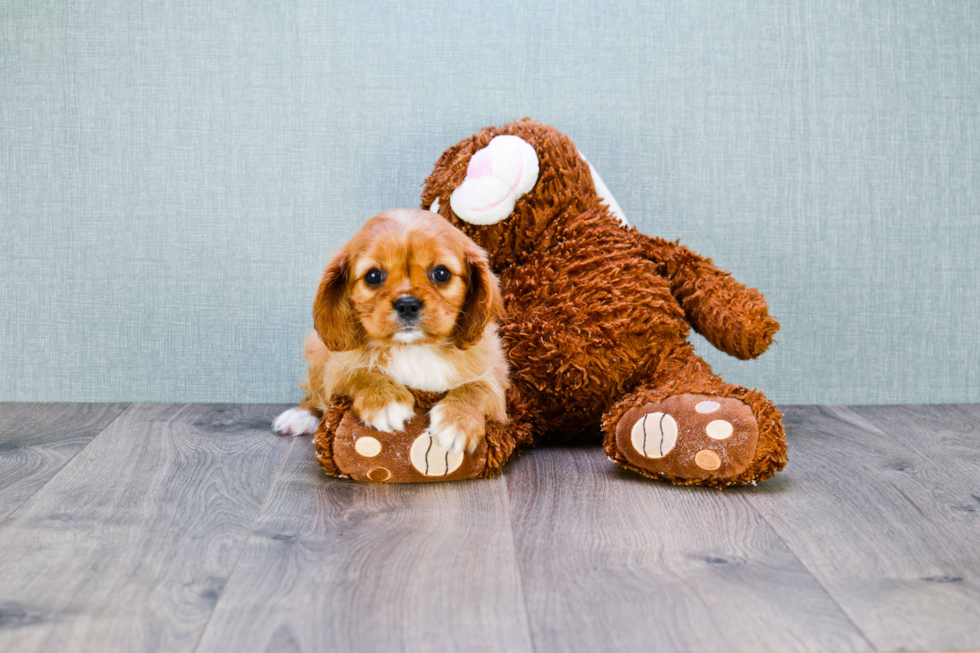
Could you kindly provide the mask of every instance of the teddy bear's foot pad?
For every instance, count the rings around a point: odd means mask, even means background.
[[[361,423],[351,412],[347,412],[338,426],[332,446],[334,463],[342,474],[356,480],[395,483],[446,481],[476,478],[484,471],[487,459],[487,444],[484,439],[473,453],[451,453],[441,449],[427,431],[428,415],[418,414],[400,431],[390,433],[378,431]]]
[[[679,479],[701,480],[731,478],[746,470],[753,461],[759,438],[758,424],[751,408],[738,399],[695,394],[682,394],[669,397],[663,401],[633,408],[624,415],[617,424],[615,441],[617,450],[633,465],[652,474]]]

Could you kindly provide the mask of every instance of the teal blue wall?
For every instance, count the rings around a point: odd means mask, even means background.
[[[310,301],[327,256],[371,214],[388,207],[417,206],[420,184],[443,149],[484,126],[531,115],[569,134],[602,174],[629,218],[648,233],[679,239],[765,292],[783,325],[776,348],[757,362],[734,362],[697,339],[698,348],[729,380],[762,388],[782,403],[980,402],[980,2],[951,1],[666,0],[661,2],[510,2],[488,3],[175,0],[151,2],[5,0],[0,6],[0,400],[288,401],[298,398],[301,335],[311,326]]]

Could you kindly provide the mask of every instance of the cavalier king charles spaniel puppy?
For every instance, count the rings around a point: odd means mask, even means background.
[[[506,421],[504,391],[508,385],[506,360],[502,351],[495,320],[504,310],[498,282],[489,267],[485,251],[438,214],[414,209],[396,209],[375,215],[336,253],[325,270],[313,307],[315,332],[308,334],[303,352],[309,364],[302,404],[279,415],[272,425],[276,433],[292,435],[315,433],[320,417],[334,396],[345,395],[352,400],[353,410],[362,422],[384,432],[400,431],[414,415],[414,398],[408,388],[448,394],[429,411],[429,431],[443,449],[453,452],[474,451],[485,432],[485,418]]]

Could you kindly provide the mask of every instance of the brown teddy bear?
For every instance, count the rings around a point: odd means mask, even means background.
[[[511,365],[508,425],[489,424],[487,442],[469,460],[456,464],[459,474],[397,480],[435,480],[493,475],[522,446],[559,440],[604,438],[604,449],[613,462],[649,477],[677,483],[721,487],[761,482],[786,465],[786,447],[780,412],[762,393],[724,382],[695,353],[687,338],[691,326],[720,350],[744,360],[764,353],[779,327],[760,292],[739,283],[707,259],[674,242],[647,236],[624,224],[623,215],[596,173],[569,138],[550,126],[526,119],[499,127],[489,127],[447,149],[424,184],[422,207],[439,213],[486,249],[493,270],[499,276],[507,314],[501,321],[500,334]],[[356,440],[367,427],[354,422],[340,401],[322,422],[316,441],[320,462],[329,473],[355,476],[357,453],[343,454],[340,440]],[[412,441],[424,438],[423,409],[433,398],[421,397],[418,417],[405,430],[421,432]],[[437,471],[450,467],[447,459],[435,466]]]

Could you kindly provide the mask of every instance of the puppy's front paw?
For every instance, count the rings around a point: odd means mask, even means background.
[[[485,433],[485,416],[479,411],[455,402],[442,401],[436,404],[429,412],[429,432],[436,440],[440,448],[451,453],[474,452]]]
[[[406,423],[414,416],[414,409],[410,404],[404,403],[389,403],[371,415],[366,417],[362,415],[362,419],[367,424],[379,431],[388,432],[401,431]]]
[[[393,393],[361,393],[354,399],[353,408],[355,413],[363,423],[379,431],[388,432],[401,431],[404,427],[405,423],[414,417],[414,399],[411,394],[406,391],[404,396]]]
[[[287,435],[296,436],[315,433],[319,423],[319,419],[312,413],[308,410],[296,407],[285,411],[278,416],[273,422],[272,426],[275,433],[279,435]]]

